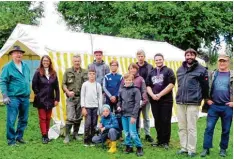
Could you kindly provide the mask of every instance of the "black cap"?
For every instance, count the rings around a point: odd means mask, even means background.
[[[9,53],[10,54],[15,51],[18,51],[24,53],[26,52],[24,51],[20,48],[21,47],[16,45],[14,46],[13,47]]]

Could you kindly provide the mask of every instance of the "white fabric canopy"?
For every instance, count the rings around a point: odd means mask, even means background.
[[[104,55],[118,56],[127,57],[135,57],[137,50],[142,49],[145,51],[147,58],[153,58],[156,53],[162,53],[166,60],[180,61],[184,61],[184,51],[166,42],[162,42],[143,40],[116,37],[99,35],[94,34],[82,33],[66,31],[59,32],[51,30],[47,30],[44,28],[30,25],[18,24],[0,51],[0,57],[4,54],[9,52],[11,47],[16,44],[21,44],[27,53],[28,54],[36,54],[40,56],[48,53],[49,49],[50,50],[62,53],[66,52],[79,53],[85,53],[92,54],[92,50],[103,50]],[[204,62],[204,61],[198,58],[199,62]]]

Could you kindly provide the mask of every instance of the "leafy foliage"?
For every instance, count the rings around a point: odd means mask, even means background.
[[[59,2],[58,7],[58,11],[61,12],[65,20],[72,29],[92,33],[133,38],[162,41],[166,41],[184,50],[190,47],[198,49],[203,41],[208,48],[214,40],[219,46],[220,40],[220,36],[224,37],[226,42],[232,45],[233,29],[233,14],[232,10],[233,6],[232,2],[178,2],[133,2],[110,2],[104,1],[100,2],[96,1],[90,2],[67,2]]]
[[[37,7],[33,8],[32,9],[31,5],[36,2],[24,1],[14,1],[16,2],[10,1],[6,2],[2,1],[0,3],[0,48],[1,48],[6,41],[17,24],[17,23],[30,24],[37,24],[38,20],[37,18],[41,17],[43,12],[42,8],[43,4],[41,1],[40,3]]]

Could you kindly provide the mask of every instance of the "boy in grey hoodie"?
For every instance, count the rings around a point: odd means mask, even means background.
[[[124,77],[124,87],[120,90],[119,95],[119,100],[117,105],[117,109],[118,111],[122,111],[122,123],[125,135],[125,144],[126,146],[125,153],[129,153],[133,152],[132,144],[131,141],[132,138],[137,148],[137,153],[136,151],[137,156],[141,156],[143,155],[143,151],[142,144],[138,135],[136,127],[136,121],[138,117],[138,114],[140,107],[141,94],[139,89],[134,86],[133,82],[134,76],[130,74],[125,74]]]
[[[88,65],[88,70],[91,69],[96,71],[96,80],[102,87],[103,82],[103,78],[106,77],[104,76],[110,72],[110,69],[108,65],[104,63],[106,62],[103,61],[103,52],[100,50],[96,51],[94,51],[95,61],[94,59],[93,63]]]

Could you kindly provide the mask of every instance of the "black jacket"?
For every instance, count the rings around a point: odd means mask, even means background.
[[[137,63],[139,62],[135,63],[139,66],[139,68],[138,72],[140,76],[142,76],[145,81],[146,81],[147,77],[153,69],[153,66],[145,61],[143,66],[141,66]]]
[[[177,71],[178,89],[176,97],[176,103],[179,104],[195,105],[200,106],[202,100],[207,98],[208,96],[209,87],[208,82],[208,74],[207,69],[198,63],[198,61],[195,61],[193,65],[191,67],[187,67],[187,63],[185,62],[182,63],[182,65]]]
[[[54,107],[54,102],[56,101],[60,102],[60,98],[59,94],[60,94],[58,81],[57,76],[51,77],[50,76],[49,80],[45,77],[47,76],[41,76],[39,71],[36,71],[33,78],[32,84],[32,88],[34,92],[35,96],[33,106],[38,108],[51,109]]]
[[[125,87],[125,86],[120,90],[119,95],[117,106],[120,107],[121,107],[122,115],[125,116],[132,117],[136,119],[137,119],[138,115],[138,114],[140,107],[141,94],[139,88],[135,87],[136,86]]]

